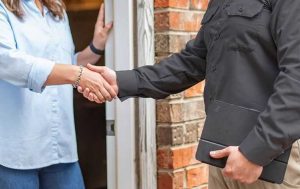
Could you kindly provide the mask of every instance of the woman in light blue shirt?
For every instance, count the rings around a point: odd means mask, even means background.
[[[100,75],[78,65],[84,66],[88,63],[96,63],[103,52],[108,33],[113,24],[103,25],[104,11],[102,6],[95,28],[94,38],[90,46],[75,55],[73,42],[64,6],[62,0],[0,0],[0,7],[0,189],[79,189],[84,188],[78,162],[73,113],[72,88],[70,84],[79,85],[94,91],[100,101],[110,100],[116,96],[114,89],[109,86]]]

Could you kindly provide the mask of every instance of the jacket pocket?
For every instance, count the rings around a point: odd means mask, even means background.
[[[213,18],[217,11],[219,7],[220,6],[211,6],[213,7],[209,7],[204,16],[201,22],[202,26],[203,25],[211,21],[212,17]]]
[[[252,18],[256,16],[263,11],[264,4],[256,0],[242,0],[244,1],[238,0],[233,0],[225,9],[227,13],[228,16],[239,16],[243,17]]]

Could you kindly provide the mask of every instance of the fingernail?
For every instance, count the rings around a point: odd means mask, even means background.
[[[211,150],[210,155],[216,155],[218,153],[216,151],[212,151]]]

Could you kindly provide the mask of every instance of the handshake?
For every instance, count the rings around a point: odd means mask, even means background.
[[[117,81],[116,72],[106,67],[96,66],[94,66],[90,64],[88,64],[86,68],[83,69],[79,84],[77,88],[78,92],[83,94],[84,97],[93,102],[99,103],[103,103],[107,101],[111,101],[117,97],[119,89],[118,88]]]

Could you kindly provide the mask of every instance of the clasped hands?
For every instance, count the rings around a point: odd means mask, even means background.
[[[82,93],[84,97],[88,99],[93,102],[99,103],[103,103],[107,101],[111,101],[117,97],[119,89],[118,88],[116,75],[115,71],[112,70],[106,67],[96,66],[94,66],[90,64],[88,64],[86,68],[84,68],[80,82],[78,88],[77,87],[78,92]]]

